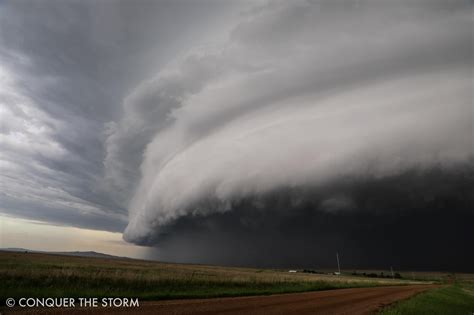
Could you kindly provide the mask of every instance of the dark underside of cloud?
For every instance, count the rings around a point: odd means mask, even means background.
[[[146,241],[149,245],[154,244],[159,248],[151,257],[165,260],[251,266],[299,268],[336,268],[335,253],[339,251],[343,268],[351,269],[374,268],[390,268],[416,270],[474,271],[474,253],[471,249],[474,196],[474,169],[472,165],[447,171],[437,168],[424,171],[408,171],[398,175],[379,179],[363,179],[347,178],[323,187],[281,189],[265,196],[251,197],[232,202],[232,211],[202,216],[189,215],[182,217]]]

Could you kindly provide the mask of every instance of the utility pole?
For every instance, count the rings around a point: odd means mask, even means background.
[[[391,267],[392,280],[394,280],[394,274],[392,266]]]
[[[337,259],[338,269],[339,275],[341,271],[340,269],[340,266],[338,252],[336,254]]]

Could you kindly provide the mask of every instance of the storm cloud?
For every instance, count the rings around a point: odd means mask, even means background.
[[[471,238],[471,230],[474,214],[472,210],[473,198],[473,165],[450,170],[432,169],[428,171],[411,170],[395,175],[377,179],[371,178],[343,178],[324,185],[300,188],[283,188],[258,197],[250,197],[237,200],[232,203],[232,211],[218,212],[208,215],[185,215],[160,230],[161,234],[148,241],[158,242],[158,249],[150,256],[164,260],[221,264],[292,268],[336,268],[335,252],[339,252],[343,269],[380,268],[386,269],[423,270],[472,271],[473,253],[465,247]]]
[[[379,178],[396,174],[413,168],[448,167],[467,161],[472,157],[472,127],[470,13],[460,7],[450,9],[435,6],[394,6],[386,4],[348,8],[304,1],[289,4],[284,2],[270,3],[251,12],[231,31],[229,39],[220,50],[192,53],[138,89],[131,100],[136,115],[142,114],[144,127],[149,125],[148,118],[154,121],[153,137],[145,133],[142,139],[148,139],[141,168],[141,179],[130,206],[130,221],[124,237],[129,240],[141,242],[175,220],[187,215],[204,215],[232,210],[231,201],[264,194],[283,187],[302,187],[348,176],[367,176]],[[151,117],[149,105],[151,95],[158,106],[153,107],[158,117]]]
[[[474,264],[472,254],[461,263],[461,240],[469,237],[467,223],[473,219],[472,181],[474,176],[472,2],[466,1],[306,1],[223,2],[206,1],[87,3],[71,3],[33,12],[26,4],[2,3],[0,63],[2,126],[2,211],[13,215],[94,228],[122,231],[128,242],[156,247],[155,258],[178,261],[278,266],[329,265],[337,249],[356,266],[375,267],[391,263],[406,268],[468,268]],[[447,261],[434,244],[438,244],[453,260]],[[32,212],[29,207],[39,200],[42,207]],[[433,257],[431,266],[422,257]],[[415,251],[424,243],[424,251]]]

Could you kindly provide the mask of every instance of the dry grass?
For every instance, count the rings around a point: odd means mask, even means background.
[[[371,279],[359,277],[296,273],[278,270],[164,263],[129,259],[112,259],[77,257],[31,253],[18,253],[0,252],[0,297],[15,297],[92,296],[96,297],[107,296],[126,296],[147,299],[231,296],[293,292],[327,289],[381,285],[406,284],[411,281],[384,279]]]

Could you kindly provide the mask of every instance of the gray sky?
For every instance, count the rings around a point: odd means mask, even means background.
[[[126,223],[126,205],[116,203],[103,188],[105,127],[107,123],[121,117],[123,99],[142,81],[152,76],[177,55],[194,46],[214,39],[223,20],[230,20],[237,12],[233,4],[224,6],[216,1],[204,1],[199,4],[187,1],[139,1],[135,2],[83,1],[1,1],[0,6],[0,53],[1,159],[2,163],[1,206],[3,212],[15,216],[109,231],[122,231]]]
[[[157,257],[182,257],[188,233],[194,233],[195,225],[218,225],[251,220],[237,204],[249,199],[265,214],[265,222],[286,220],[279,210],[272,216],[271,195],[276,191],[316,189],[317,198],[302,192],[295,198],[315,202],[314,212],[368,211],[352,193],[344,189],[324,193],[320,190],[342,180],[382,181],[415,170],[422,172],[439,168],[448,177],[462,167],[469,175],[473,159],[472,3],[468,1],[203,1],[0,1],[0,211],[11,220],[18,218],[55,225],[119,233],[125,230],[124,239],[131,243],[153,245],[176,236],[177,240],[161,248]],[[222,223],[214,216],[233,212]],[[186,259],[203,260],[192,253]]]

